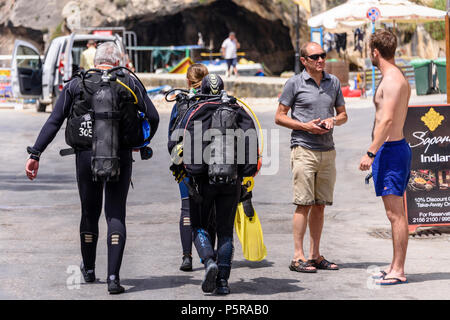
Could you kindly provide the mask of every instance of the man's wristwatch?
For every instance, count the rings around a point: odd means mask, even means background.
[[[337,121],[336,117],[335,116],[331,119],[333,120],[333,124],[335,125]]]
[[[27,152],[30,154],[29,158],[34,160],[39,161],[40,159],[41,152],[39,152],[39,151],[32,148],[33,147],[28,146],[27,148]]]
[[[376,154],[373,153],[369,151],[367,151],[367,155],[371,158],[375,158]]]

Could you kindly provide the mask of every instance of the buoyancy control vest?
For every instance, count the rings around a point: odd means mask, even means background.
[[[258,169],[258,137],[253,120],[247,112],[237,103],[235,98],[227,95],[223,90],[221,95],[204,101],[200,100],[189,115],[184,128],[185,133],[183,137],[183,159],[187,173],[195,177],[207,175],[211,184],[233,184],[237,182],[238,177],[254,176]]]
[[[189,91],[182,89],[174,89],[166,94],[166,101],[171,102],[176,101],[171,117],[169,125],[168,147],[168,151],[171,157],[172,162],[176,165],[180,165],[182,162],[183,154],[182,150],[183,140],[183,131],[190,114],[194,110],[198,103],[197,93],[196,89],[190,89]],[[181,91],[176,95],[175,99],[168,99],[168,95],[177,90]]]
[[[130,76],[119,69],[115,68],[108,70],[92,70],[79,75],[80,99],[74,102],[68,116],[65,135],[67,144],[76,150],[93,150],[91,166],[94,181],[114,181],[118,179],[120,172],[120,165],[118,155],[119,149],[134,148],[141,148],[149,143],[150,129],[148,121],[145,117],[143,111],[139,109],[138,101],[136,95],[130,88]]]

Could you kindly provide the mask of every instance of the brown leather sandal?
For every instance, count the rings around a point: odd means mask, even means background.
[[[308,260],[308,261],[310,264],[318,269],[327,270],[339,270],[339,268],[336,263],[328,261],[322,256],[321,255],[318,259],[312,260]],[[332,267],[332,265],[335,265],[335,267]],[[316,262],[319,261],[321,262]]]
[[[304,261],[300,259],[296,260],[298,261],[292,261],[289,267],[290,270],[293,271],[305,273],[316,273],[317,271],[316,267],[312,265],[309,261]],[[311,267],[314,267],[314,269],[311,269]]]

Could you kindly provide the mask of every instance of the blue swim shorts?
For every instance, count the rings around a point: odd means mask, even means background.
[[[411,158],[411,150],[409,145],[404,138],[403,140],[385,142],[378,151],[372,165],[372,172],[375,186],[376,196],[382,196],[391,195],[403,196],[407,186],[410,174]]]
[[[226,61],[228,69],[232,66],[235,67],[236,67],[237,63],[237,58],[232,58],[230,59],[226,59]]]

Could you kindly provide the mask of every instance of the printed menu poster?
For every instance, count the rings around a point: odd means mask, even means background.
[[[450,105],[437,105],[433,106],[409,106],[404,129],[405,137],[411,148],[412,154],[411,171],[405,197],[408,221],[410,230],[414,231],[418,226],[427,226],[450,225]]]

